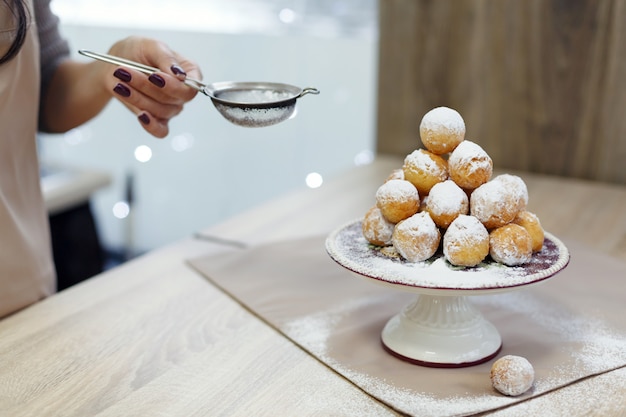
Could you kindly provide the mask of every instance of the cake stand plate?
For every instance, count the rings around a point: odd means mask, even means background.
[[[397,255],[391,247],[382,248],[369,244],[362,234],[361,220],[356,220],[333,231],[326,240],[326,249],[331,258],[341,266],[360,277],[393,288],[418,294],[416,298],[388,321],[382,331],[381,338],[383,346],[390,354],[412,363],[434,367],[464,367],[482,363],[496,357],[502,346],[502,340],[497,328],[482,315],[469,300],[469,296],[498,293],[522,289],[550,278],[566,267],[569,261],[569,252],[561,241],[549,233],[545,233],[543,249],[534,254],[530,262],[521,266],[509,267],[488,259],[473,268],[455,267],[446,261],[442,253],[438,253],[425,262],[408,262]]]

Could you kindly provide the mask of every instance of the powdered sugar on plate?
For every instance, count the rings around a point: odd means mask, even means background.
[[[331,233],[326,241],[326,249],[331,258],[347,269],[359,275],[383,284],[399,286],[404,289],[425,293],[430,293],[442,290],[461,292],[501,292],[540,282],[555,275],[569,263],[569,252],[562,242],[547,232],[543,249],[532,257],[529,263],[515,267],[509,267],[488,259],[477,266],[472,268],[456,267],[449,263],[440,251],[428,260],[421,262],[409,262],[401,258],[389,256],[378,247],[369,244],[362,235],[361,220],[356,220]]]

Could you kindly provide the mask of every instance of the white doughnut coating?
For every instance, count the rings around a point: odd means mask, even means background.
[[[508,266],[515,266],[524,264],[530,261],[532,256],[532,240],[530,235],[526,229],[519,225],[512,223],[495,229],[491,231],[489,237],[490,251],[490,255],[495,261]]]
[[[446,231],[443,238],[443,252],[445,257],[452,265],[468,267],[472,267],[477,265],[485,259],[489,253],[489,233],[482,223],[475,216],[460,215],[452,222]]]
[[[473,191],[470,197],[470,213],[475,216],[489,229],[493,229],[507,224],[513,221],[521,209],[520,197],[515,188],[511,187],[508,182],[494,179],[480,186]]]
[[[363,235],[372,245],[383,246],[391,245],[391,241],[393,230],[395,225],[387,220],[382,214],[381,210],[376,206],[372,206],[365,215],[362,224],[362,231]]]
[[[451,152],[464,140],[465,134],[465,124],[463,118],[457,111],[447,107],[438,107],[431,110],[424,115],[420,124],[420,138],[425,148],[434,153],[440,155]]]
[[[534,382],[534,368],[526,358],[519,356],[511,355],[507,355],[500,358],[494,362],[491,368],[490,375],[492,386],[499,392],[508,396],[518,396],[524,393],[530,389]]]
[[[436,225],[442,228],[447,228],[459,215],[468,213],[469,209],[469,200],[466,193],[452,180],[447,180],[434,185],[429,193],[425,209],[429,212]]]
[[[450,177],[454,182],[462,188],[469,190],[473,190],[491,179],[493,168],[493,162],[489,155],[477,144],[471,141],[465,140],[458,145],[448,158],[448,169]]]
[[[493,178],[493,181],[497,181],[502,183],[505,188],[510,189],[511,193],[517,202],[519,211],[524,210],[527,206],[529,198],[527,186],[522,178],[518,176],[510,174],[502,174]]]
[[[405,157],[403,167],[404,175],[405,179],[409,181],[418,189],[420,196],[424,196],[428,194],[433,186],[438,183],[448,179],[448,174],[447,161],[440,156],[423,149],[417,149]]]
[[[377,190],[376,195],[376,204],[380,209],[384,217],[389,221],[393,223],[397,223],[413,215],[418,211],[420,204],[419,195],[417,190],[413,184],[406,180],[392,179],[383,183]]]
[[[395,226],[392,238],[392,244],[401,256],[405,259],[411,262],[418,262],[426,260],[433,256],[438,249],[441,238],[439,230],[427,212],[420,212],[400,222]]]
[[[537,215],[531,212],[523,210],[519,213],[513,221],[513,223],[517,224],[523,227],[527,230],[530,235],[532,243],[532,251],[537,252],[541,250],[543,246],[545,235],[543,228]]]

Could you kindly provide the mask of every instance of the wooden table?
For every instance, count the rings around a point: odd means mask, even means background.
[[[379,157],[375,163],[354,169],[316,189],[301,190],[258,207],[202,232],[200,237],[186,239],[150,253],[67,290],[0,321],[0,415],[124,416],[267,415],[277,416],[396,415],[393,410],[375,400],[292,343],[184,264],[186,259],[230,249],[230,243],[253,244],[325,234],[342,223],[362,215],[373,203],[375,189],[402,160],[391,157]],[[530,209],[539,215],[545,228],[565,240],[579,240],[599,251],[626,261],[626,187],[523,174],[530,193]],[[618,414],[626,407],[623,393],[626,389],[626,373],[623,369],[598,377],[589,378],[567,388],[530,400],[526,405],[545,412],[555,409],[565,415],[597,415]],[[566,401],[572,389],[584,391],[585,384],[607,384],[607,393],[601,404]]]

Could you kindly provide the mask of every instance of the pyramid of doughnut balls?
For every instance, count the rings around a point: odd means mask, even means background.
[[[401,257],[413,263],[430,259],[440,248],[447,262],[460,267],[474,267],[490,256],[492,260],[508,266],[522,265],[530,261],[533,253],[543,248],[544,232],[537,216],[527,210],[528,194],[526,184],[518,175],[504,174],[493,177],[493,163],[489,155],[478,144],[465,139],[465,123],[459,112],[447,107],[437,107],[426,113],[420,123],[420,138],[425,149],[416,149],[405,157],[403,166],[394,170],[378,189],[375,195],[375,204],[366,212],[362,224],[362,234],[371,245],[392,247]]]

